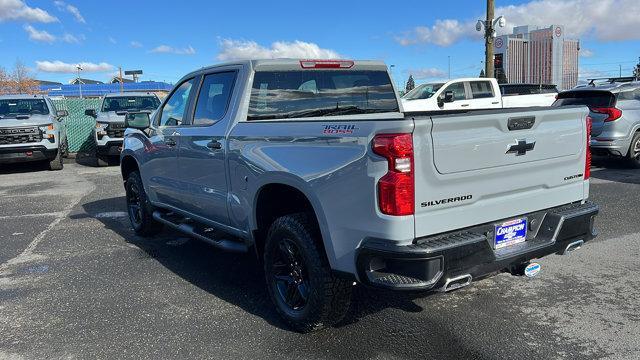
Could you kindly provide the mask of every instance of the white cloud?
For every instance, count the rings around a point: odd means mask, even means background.
[[[30,25],[24,25],[24,29],[28,34],[30,39],[34,41],[42,42],[51,43],[58,41],[69,43],[77,44],[81,42],[85,39],[85,35],[78,35],[78,36],[68,33],[66,33],[61,36],[54,35],[48,32],[43,30],[39,30]]]
[[[430,43],[441,46],[448,46],[456,42],[462,38],[481,38],[481,36],[475,33],[475,24],[466,23],[462,23],[457,20],[448,19],[444,20],[436,20],[436,23],[430,27],[421,26],[415,27],[411,33],[395,38],[403,46],[421,43]]]
[[[130,44],[131,47],[135,48],[139,48],[143,47],[143,43],[142,45],[140,42],[136,41],[131,41]]]
[[[586,58],[590,58],[594,56],[595,54],[592,50],[586,49],[581,49],[579,53],[580,56]]]
[[[62,41],[69,43],[76,43],[74,44],[80,43],[83,39],[84,41],[84,37],[83,35],[77,36],[67,33],[65,33],[61,38]]]
[[[54,16],[53,16],[46,11],[39,8],[28,7],[22,0],[0,0],[0,22],[10,20],[33,22],[38,22],[47,23],[56,22],[59,20]]]
[[[168,53],[182,55],[192,55],[196,53],[195,49],[191,46],[189,45],[188,47],[184,48],[176,48],[166,45],[161,45],[149,51],[152,53]]]
[[[567,36],[573,38],[590,37],[605,41],[628,40],[640,40],[640,32],[632,30],[640,28],[640,18],[637,14],[638,0],[531,0],[527,3],[496,8],[496,16],[504,15],[507,21],[507,27],[498,31],[500,33],[509,33],[514,26],[525,25],[550,26],[556,24],[565,26]],[[480,14],[477,18],[464,21],[450,19],[438,20],[431,26],[419,26],[401,36],[396,37],[396,41],[405,46],[420,43],[427,43],[442,46],[448,46],[462,39],[469,38],[481,39],[481,34],[474,29],[477,19],[485,16]]]
[[[70,4],[65,3],[64,1],[57,0],[53,2],[59,10],[68,12],[69,13],[79,22],[85,24],[86,22],[84,18],[80,12],[78,8]]]
[[[443,78],[447,76],[447,74],[445,71],[435,68],[423,68],[419,69],[412,69],[405,71],[414,77],[414,79],[420,80],[434,78]]]
[[[110,43],[113,44],[117,44],[117,43],[116,39],[110,36],[107,38]]]
[[[76,73],[77,69],[76,68],[78,63],[65,63],[61,61],[36,61],[37,70],[44,72],[63,73]],[[116,68],[112,65],[104,62],[99,63],[81,62],[82,72],[84,73],[107,72],[112,71]]]
[[[30,39],[34,41],[52,43],[56,41],[56,37],[46,31],[42,30],[38,30],[33,27],[34,26],[28,25],[24,25],[24,29],[28,34]]]
[[[224,39],[219,42],[221,50],[217,56],[217,60],[224,61],[244,59],[275,58],[305,58],[328,59],[333,59],[341,57],[335,50],[320,48],[317,44],[300,41],[288,42],[281,41],[272,43],[270,47],[265,47],[253,41]]]

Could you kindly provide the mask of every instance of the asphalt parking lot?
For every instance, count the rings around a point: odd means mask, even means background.
[[[640,170],[628,170],[618,164],[593,170],[592,199],[602,207],[598,222],[601,235],[588,246],[567,256],[552,256],[541,260],[542,272],[536,279],[522,279],[503,274],[451,293],[426,296],[402,295],[357,288],[349,315],[338,327],[305,336],[287,330],[268,299],[261,269],[252,256],[227,254],[169,231],[151,240],[135,237],[126,217],[123,190],[118,167],[94,168],[68,162],[63,172],[49,172],[31,164],[0,168],[0,359],[93,359],[132,358],[136,359],[191,358],[362,358],[511,359],[640,358],[640,276],[637,270],[640,251]]]

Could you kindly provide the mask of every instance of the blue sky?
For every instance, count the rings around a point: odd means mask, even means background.
[[[359,59],[378,59],[395,65],[394,76],[403,82],[410,72],[421,82],[447,77],[449,55],[453,77],[478,76],[484,55],[483,43],[475,31],[475,21],[484,16],[484,0],[376,2],[355,1],[329,2],[279,1],[250,1],[238,2],[190,1],[160,2],[154,1],[0,0],[0,46],[3,50],[0,65],[9,70],[18,59],[32,69],[37,78],[66,82],[74,77],[73,64],[84,63],[83,77],[105,81],[114,74],[118,66],[128,69],[144,69],[143,79],[174,82],[190,70],[223,60],[245,57],[341,57]],[[620,64],[624,73],[629,73],[640,55],[640,18],[637,14],[637,0],[497,0],[497,15],[505,15],[509,26],[527,24],[539,25],[564,24],[571,35],[582,40],[581,72],[582,77],[617,75]]]

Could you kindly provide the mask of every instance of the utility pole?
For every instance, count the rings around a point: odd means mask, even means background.
[[[495,0],[487,0],[487,10],[485,26],[485,75],[489,78],[495,78],[494,63],[494,47],[493,49],[494,31],[493,26],[495,11]]]
[[[120,65],[119,69],[119,73],[120,87],[120,93],[123,94],[123,79],[122,72],[122,68]]]
[[[622,75],[622,66],[620,63],[619,68],[619,76],[621,79]]]

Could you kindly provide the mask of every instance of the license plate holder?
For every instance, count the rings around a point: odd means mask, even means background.
[[[517,244],[521,243],[526,241],[528,220],[527,218],[518,218],[499,224],[495,224],[494,241],[493,245],[496,250],[505,248]]]

